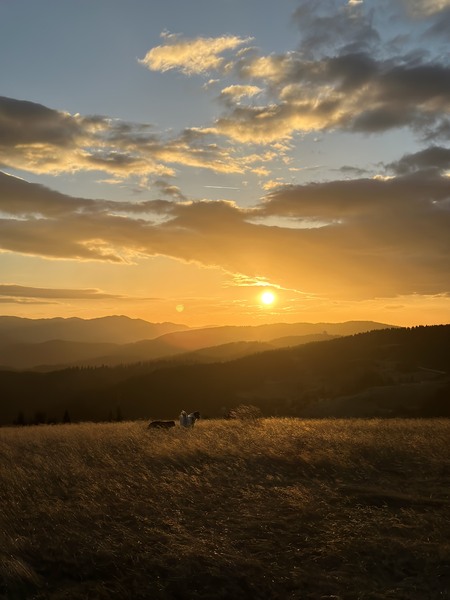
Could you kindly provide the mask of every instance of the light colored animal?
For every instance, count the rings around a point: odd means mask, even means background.
[[[188,416],[185,410],[182,410],[179,417],[179,422],[181,427],[188,427],[189,425],[188,420]]]
[[[187,418],[189,419],[188,420],[189,426],[193,427],[197,419],[198,420],[200,418],[200,414],[199,411],[197,411],[190,413]]]
[[[186,411],[182,410],[179,418],[181,427],[193,427],[195,423],[195,421],[199,419],[201,414],[197,411],[193,412],[188,415]]]

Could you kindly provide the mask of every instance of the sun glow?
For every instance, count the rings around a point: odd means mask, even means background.
[[[260,298],[262,303],[266,305],[270,305],[274,303],[275,299],[275,296],[273,292],[270,291],[266,291],[262,293]]]

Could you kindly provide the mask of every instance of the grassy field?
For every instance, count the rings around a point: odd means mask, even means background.
[[[450,420],[325,420],[263,419],[255,422],[233,421],[199,421],[192,431],[177,427],[169,431],[147,430],[144,422],[0,428],[0,598],[5,599],[206,599],[361,599],[430,600],[450,598]]]

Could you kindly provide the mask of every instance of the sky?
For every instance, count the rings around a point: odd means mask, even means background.
[[[126,0],[0,0],[0,314],[32,318],[72,317],[91,318],[120,314],[153,322],[171,321],[197,327],[216,325],[253,325],[272,322],[340,322],[350,320],[371,320],[403,326],[450,323],[450,0]]]

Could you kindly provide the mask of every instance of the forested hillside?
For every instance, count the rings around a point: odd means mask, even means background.
[[[331,340],[258,353],[236,360],[204,363],[194,362],[191,355],[165,360],[112,368],[74,368],[48,373],[16,372],[0,371],[0,423],[60,420],[67,412],[72,420],[104,420],[120,418],[132,419],[157,417],[174,419],[182,409],[200,410],[204,416],[218,417],[239,404],[257,405],[265,415],[312,416],[450,416],[449,389],[450,357],[450,325],[379,330]]]
[[[134,319],[121,315],[111,316],[93,319],[69,318],[31,319],[8,316],[0,316],[0,347],[10,343],[38,343],[53,340],[67,340],[88,343],[93,342],[116,343],[129,343],[137,340],[154,338],[170,332],[188,329],[186,325],[170,323],[153,323],[140,319]]]
[[[42,319],[34,320],[0,316],[0,369],[49,371],[75,366],[114,366],[158,359],[206,349],[210,358],[216,356],[221,359],[231,359],[255,352],[249,343],[267,344],[258,350],[290,346],[311,341],[348,335],[389,327],[385,324],[369,321],[352,321],[341,323],[279,323],[254,326],[227,326],[190,329],[184,325],[169,323],[153,323],[121,316],[114,316],[98,319],[84,320],[79,318],[63,319]],[[236,348],[233,344],[248,342],[248,348]],[[217,345],[222,348],[214,350]]]

